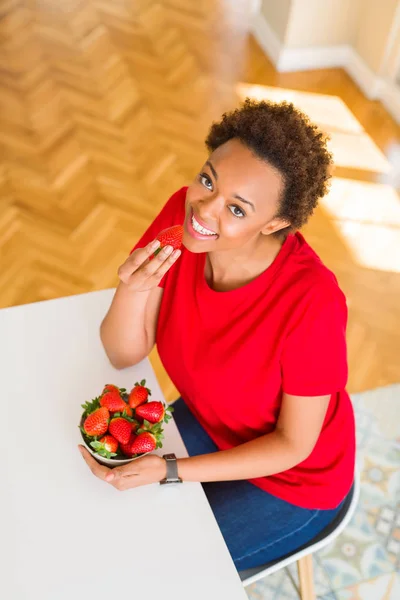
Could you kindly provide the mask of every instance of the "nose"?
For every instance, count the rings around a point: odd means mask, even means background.
[[[198,216],[203,222],[205,227],[217,232],[218,230],[219,217],[223,206],[224,206],[224,199],[219,195],[215,194],[210,194],[198,201],[197,208]]]

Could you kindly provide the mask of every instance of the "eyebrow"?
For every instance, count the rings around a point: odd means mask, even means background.
[[[209,167],[216,181],[217,179],[218,181],[218,175],[214,167],[210,161],[208,159],[205,164]],[[255,212],[255,208],[252,202],[251,202],[236,194],[233,197],[241,201],[242,202],[247,204],[251,206],[254,212]]]
[[[215,179],[218,180],[218,175],[214,167],[210,161],[208,160],[206,163],[206,165],[208,165]]]

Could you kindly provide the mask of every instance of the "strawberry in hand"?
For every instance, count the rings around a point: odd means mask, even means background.
[[[156,256],[164,247],[168,245],[172,246],[175,250],[180,249],[182,245],[183,234],[184,230],[182,225],[176,225],[163,230],[154,238],[160,241],[160,245],[155,252],[149,257],[149,261]]]
[[[152,401],[141,405],[136,408],[136,416],[145,419],[151,423],[158,423],[164,420],[167,423],[171,417],[170,413],[174,410],[173,407],[165,407],[163,403],[158,401]]]

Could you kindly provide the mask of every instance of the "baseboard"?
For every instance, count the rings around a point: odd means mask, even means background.
[[[347,62],[343,66],[343,67],[358,86],[367,97],[372,100],[379,98],[382,87],[382,80],[370,69],[353,48],[349,47],[349,53]]]
[[[349,45],[327,46],[307,48],[285,48],[280,40],[263,15],[260,12],[253,17],[252,32],[261,47],[272,62],[278,72],[284,72],[303,71],[327,68],[343,68],[355,82],[368,99],[381,101],[396,121],[400,124],[400,92],[395,85],[386,82],[376,75],[371,70],[353,48]]]
[[[305,71],[317,69],[342,67],[348,62],[351,49],[351,47],[346,45],[339,45],[341,46],[323,47],[299,48],[291,48],[281,49],[276,67],[279,72]]]

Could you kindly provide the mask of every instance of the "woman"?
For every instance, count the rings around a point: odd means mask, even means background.
[[[345,332],[347,316],[346,302],[334,275],[327,269],[297,230],[309,219],[319,199],[327,192],[331,158],[321,132],[291,104],[248,101],[213,125],[206,141],[210,156],[193,183],[173,195],[119,270],[120,284],[101,328],[101,340],[112,364],[120,369],[137,363],[149,354],[155,342],[166,370],[182,396],[175,404],[174,417],[190,456],[176,460],[180,479],[201,482],[238,570],[260,565],[285,555],[309,541],[333,520],[352,485],[354,472],[355,436],[352,406],[346,390],[347,372]],[[112,471],[97,464],[85,450],[81,450],[93,473],[121,490],[162,480],[167,474],[166,460],[152,454]],[[163,228],[184,223],[183,251],[166,248],[151,261],[147,260],[157,246],[153,239]]]

